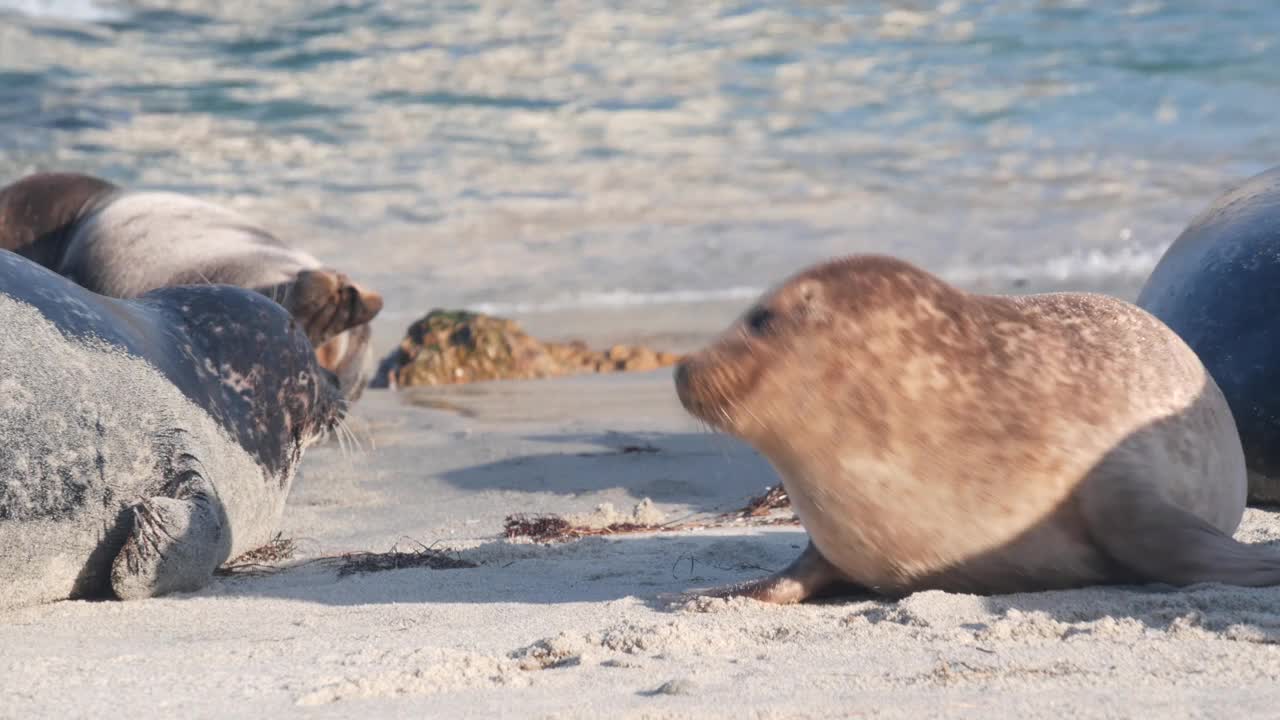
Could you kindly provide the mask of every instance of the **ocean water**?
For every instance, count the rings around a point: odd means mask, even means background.
[[[439,305],[523,313],[745,299],[797,268],[827,256],[870,251],[902,255],[969,287],[999,290],[1076,287],[1132,292],[1185,222],[1227,185],[1280,161],[1280,4],[1270,0],[673,1],[545,0],[460,1],[194,0],[0,0],[0,180],[38,169],[79,169],[129,185],[191,192],[246,210],[389,296],[384,322],[399,324]]]

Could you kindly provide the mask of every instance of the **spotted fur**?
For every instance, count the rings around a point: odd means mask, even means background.
[[[1280,583],[1280,556],[1230,539],[1243,513],[1246,482],[1242,451],[1231,413],[1215,383],[1191,350],[1162,323],[1133,305],[1102,295],[1063,293],[1016,297],[967,294],[907,262],[881,256],[858,256],[824,263],[794,276],[765,296],[709,347],[688,357],[676,370],[676,387],[687,410],[704,421],[751,443],[775,465],[814,546],[793,568],[744,588],[725,590],[777,601],[798,601],[839,580],[891,595],[931,588],[962,592],[1016,592],[1114,582],[1216,580],[1248,585]],[[1137,548],[1164,545],[1160,552],[1136,552]]]

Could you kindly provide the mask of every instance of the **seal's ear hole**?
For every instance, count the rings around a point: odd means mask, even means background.
[[[805,281],[799,286],[797,295],[803,307],[807,308],[817,302],[819,298],[819,294],[818,289],[813,282]]]

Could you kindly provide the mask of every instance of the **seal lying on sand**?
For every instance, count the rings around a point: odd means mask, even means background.
[[[340,272],[324,268],[316,258],[285,243],[248,218],[223,207],[176,193],[126,191],[100,178],[77,173],[42,173],[30,175],[0,190],[0,249],[15,251],[97,293],[118,298],[131,298],[161,287],[202,283],[229,284],[260,291],[286,307],[305,329],[324,366],[338,374],[347,398],[356,399],[367,383],[372,361],[368,324],[382,308],[382,297],[357,285]]]
[[[287,311],[258,293],[221,284],[160,289],[130,301],[98,296],[13,253],[0,251],[0,313],[5,323],[0,342],[0,608],[69,598],[114,595],[128,599],[196,589],[208,583],[215,568],[232,556],[265,544],[275,533],[303,449],[339,420],[345,404],[332,374],[318,366],[311,345]]]
[[[811,542],[796,563],[774,576],[708,593],[747,596],[771,602],[797,602],[846,582],[891,596],[928,589],[975,593],[1003,593],[1121,582],[1160,582],[1178,585],[1207,581],[1253,586],[1280,583],[1280,554],[1231,538],[1244,512],[1246,483],[1244,459],[1232,416],[1219,390],[1192,351],[1159,321],[1130,304],[1105,296],[1078,293],[1008,297],[967,294],[906,262],[874,255],[828,262],[799,274],[766,295],[715,343],[681,362],[674,376],[681,401],[693,415],[752,444],[776,467]]]
[[[1224,194],[1192,221],[1159,261],[1138,297],[1137,304],[1165,322],[1196,352],[1224,393],[1240,432],[1249,471],[1249,499],[1256,502],[1280,503],[1280,359],[1280,294],[1273,292],[1280,283],[1280,167],[1251,178]]]

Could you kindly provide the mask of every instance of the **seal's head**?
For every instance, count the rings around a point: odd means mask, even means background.
[[[867,255],[834,260],[803,271],[768,292],[708,347],[687,356],[675,369],[675,384],[682,404],[694,416],[720,430],[736,435],[764,450],[786,450],[777,444],[793,445],[799,437],[829,440],[850,429],[837,427],[843,418],[858,417],[860,428],[874,428],[888,394],[900,389],[900,363],[939,360],[961,348],[948,345],[963,330],[965,295],[910,264],[890,257]]]
[[[372,355],[369,324],[383,308],[382,295],[351,280],[347,275],[332,269],[318,268],[303,270],[287,282],[259,289],[263,293],[288,309],[298,322],[313,345],[320,365],[336,374],[344,393],[349,401],[357,400],[368,380],[366,375]]]
[[[46,267],[55,267],[62,255],[69,230],[96,202],[118,190],[117,186],[103,179],[79,173],[48,172],[29,175],[0,189],[0,249],[17,252]]]
[[[328,268],[304,269],[287,282],[258,289],[263,293],[288,309],[297,320],[315,347],[319,350],[330,340],[342,332],[368,324],[376,317],[383,307],[382,295],[351,280],[346,274]],[[336,365],[343,353],[341,349],[330,349],[331,361]]]
[[[167,287],[144,295],[140,300],[181,316],[181,323],[171,323],[173,340],[188,358],[174,366],[193,369],[186,378],[178,378],[178,386],[219,421],[240,444],[283,481],[289,478],[304,449],[321,438],[341,420],[347,408],[334,373],[320,366],[308,337],[288,311],[259,293],[228,285]]]

